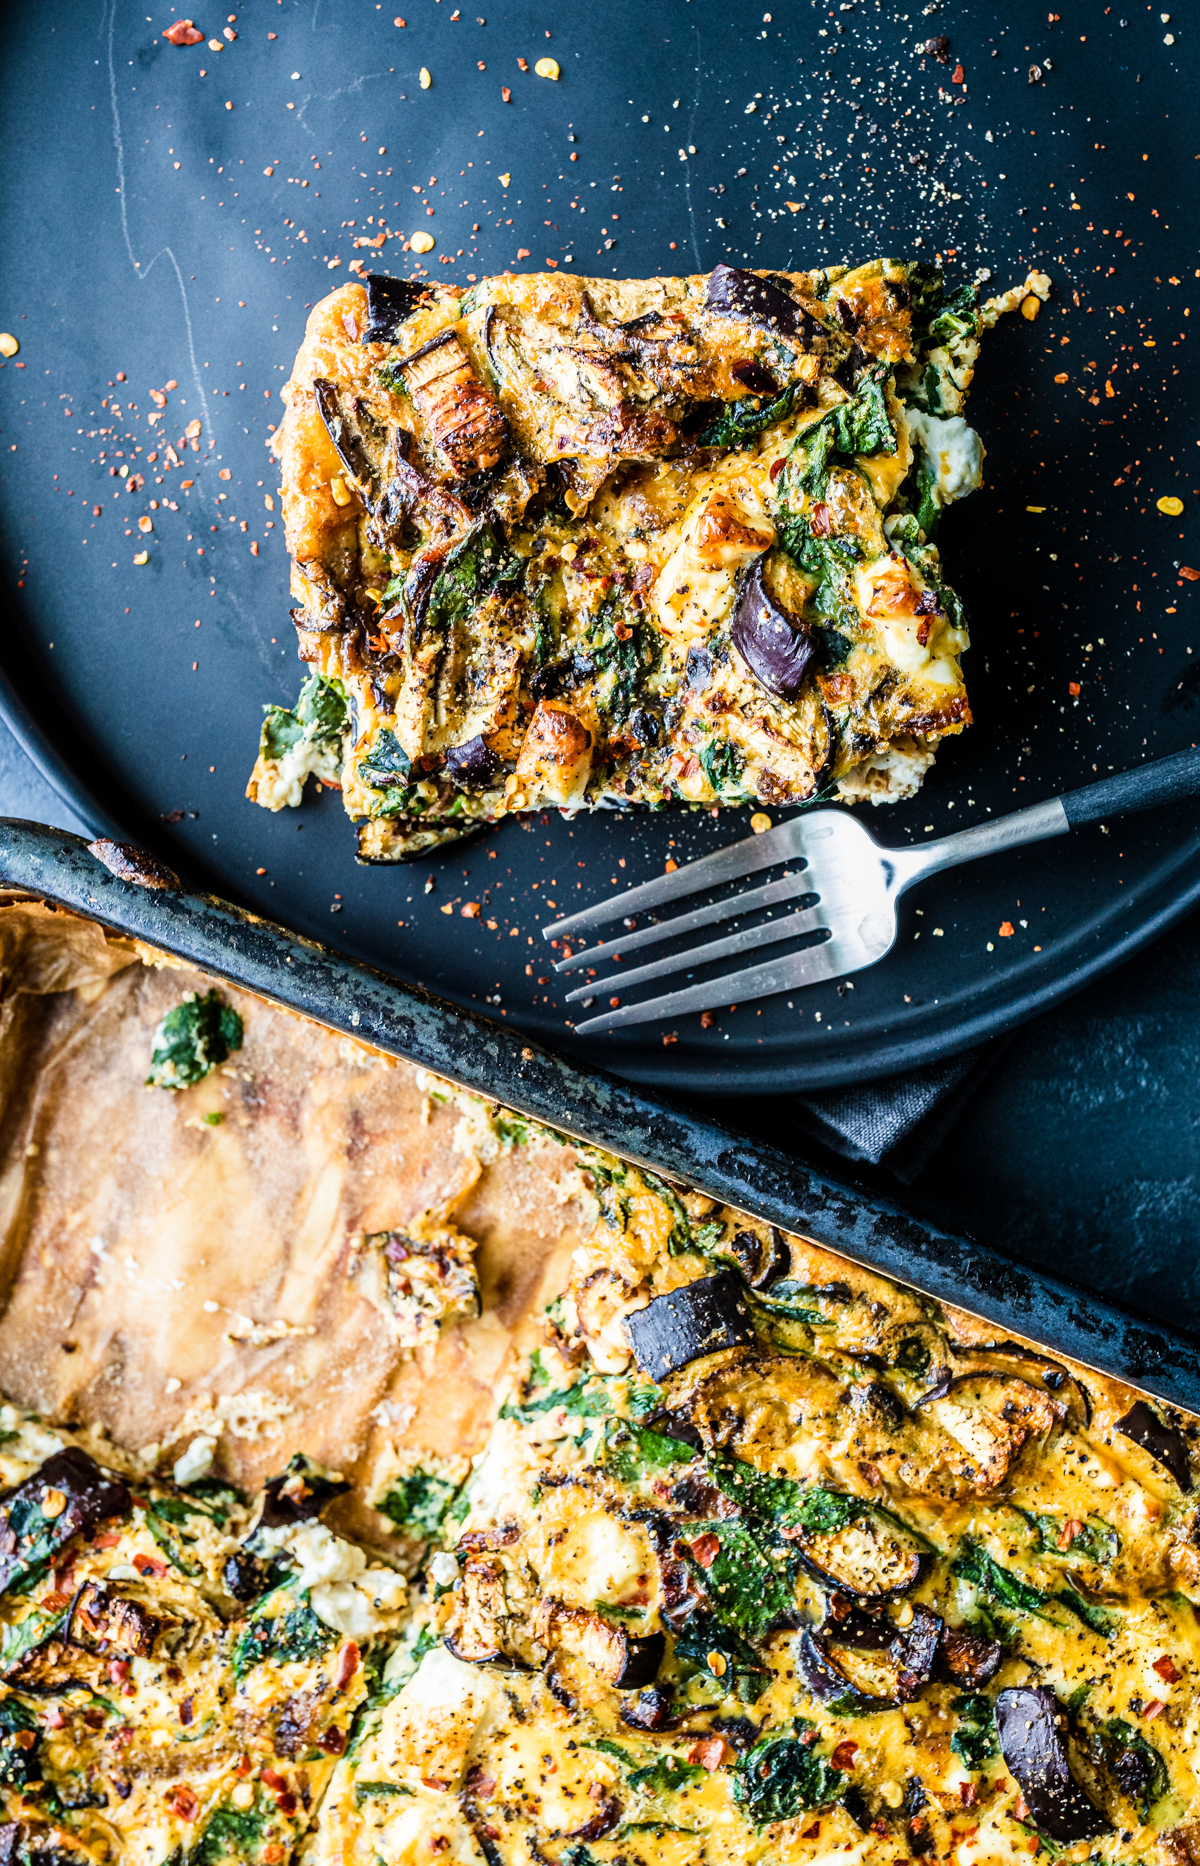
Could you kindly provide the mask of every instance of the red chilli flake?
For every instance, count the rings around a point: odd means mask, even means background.
[[[1152,1668],[1163,1681],[1169,1684],[1173,1684],[1179,1681],[1181,1674],[1169,1655],[1164,1654],[1154,1661]]]
[[[198,30],[190,19],[181,19],[165,30],[162,36],[175,46],[192,46],[202,42],[204,35]]]
[[[350,1641],[341,1650],[339,1656],[335,1684],[337,1692],[345,1689],[359,1668],[360,1656],[359,1648],[355,1642]]]
[[[199,1812],[199,1802],[191,1790],[181,1784],[172,1790],[168,1799],[168,1805],[177,1818],[190,1823],[195,1821]]]
[[[694,1540],[690,1545],[691,1554],[697,1563],[706,1570],[710,1569],[720,1549],[719,1539],[714,1533],[706,1532]]]
[[[847,1739],[837,1745],[831,1755],[830,1760],[833,1766],[842,1771],[848,1771],[853,1768],[859,1749],[858,1744],[851,1739]]]

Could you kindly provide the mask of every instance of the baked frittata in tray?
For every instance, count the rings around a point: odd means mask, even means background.
[[[19,1866],[423,1865],[438,1855],[468,1866],[670,1866],[918,1860],[1200,1862],[1197,1421],[767,1224],[530,1121],[64,913],[19,901],[0,907],[0,1180],[5,1190],[5,1298],[0,1321],[0,1762],[0,1860]]]
[[[979,485],[984,448],[962,415],[984,325],[1029,291],[1046,295],[1044,274],[980,309],[975,285],[946,293],[940,271],[921,262],[887,261],[771,275],[720,264],[710,275],[632,281],[507,274],[462,287],[376,275],[341,287],[313,309],[288,387],[277,445],[300,657],[312,667],[295,709],[268,707],[248,796],[273,810],[298,803],[308,774],[341,787],[364,860],[394,861],[424,852],[514,810],[802,803],[820,794],[888,802],[916,790],[941,738],[971,721],[959,657],[969,643],[960,604],[943,576],[936,539],[943,507]]]

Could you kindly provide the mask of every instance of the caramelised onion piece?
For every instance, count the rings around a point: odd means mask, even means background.
[[[1174,1478],[1181,1490],[1188,1492],[1194,1487],[1186,1442],[1177,1430],[1166,1423],[1146,1401],[1138,1400],[1116,1424],[1116,1430],[1143,1449]]]
[[[368,274],[364,280],[367,292],[368,320],[359,341],[393,343],[397,341],[399,326],[410,317],[427,294],[427,287],[421,283],[388,275]]]
[[[448,749],[445,754],[447,776],[456,784],[467,789],[482,789],[492,783],[501,767],[501,761],[488,745],[482,735],[477,735],[462,744]]]
[[[819,328],[813,318],[781,287],[746,270],[730,266],[722,262],[715,267],[709,279],[706,292],[705,309],[723,316],[742,319],[767,326],[787,336],[810,337]]]
[[[1019,1785],[1035,1829],[1061,1844],[1092,1839],[1111,1831],[1110,1824],[1071,1775],[1066,1744],[1066,1715],[1052,1691],[1046,1687],[1009,1687],[998,1694],[995,1710],[1000,1749],[1006,1764]]]
[[[765,589],[762,557],[744,573],[731,626],[731,640],[759,684],[772,695],[789,701],[797,696],[818,650],[812,631],[803,621],[781,607]]]
[[[738,1277],[731,1270],[723,1270],[651,1299],[650,1303],[626,1316],[624,1326],[639,1370],[656,1382],[703,1356],[729,1348],[750,1345],[756,1339]]]

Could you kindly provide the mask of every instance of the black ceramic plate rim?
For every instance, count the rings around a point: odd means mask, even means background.
[[[738,1209],[815,1240],[855,1262],[1014,1333],[1200,1415],[1200,1363],[1193,1340],[1160,1324],[914,1215],[902,1206],[812,1170],[804,1161],[524,1040],[518,1031],[458,1007],[212,896],[133,884],[114,875],[78,837],[48,827],[0,818],[0,887],[23,889],[72,909],[350,1037],[410,1061],[572,1136],[688,1184]]]
[[[923,1007],[934,1028],[920,1029],[921,1007],[905,1015],[901,1034],[866,1042],[858,1032],[846,1041],[832,1036],[830,1061],[811,1060],[785,1065],[739,1057],[730,1069],[741,1092],[794,1092],[858,1083],[906,1071],[949,1057],[1034,1017],[1075,994],[1161,936],[1200,903],[1200,836],[1189,837],[1128,896],[1136,918],[1122,934],[1106,937],[1098,950],[1088,956],[1096,921],[1107,918],[1107,910],[1073,926],[1071,937],[1059,943],[1065,948],[1061,970],[1045,983],[1023,988],[1020,973],[997,985],[984,1011],[954,1013],[952,998]],[[82,781],[25,704],[15,685],[0,663],[0,715],[37,768],[64,801],[95,833],[122,839],[145,840],[110,811]],[[662,1080],[661,1063],[613,1048],[606,1053],[602,1040],[590,1052],[600,1066],[629,1081],[654,1085]],[[682,1092],[711,1093],[714,1085],[712,1065],[671,1069],[671,1086]],[[977,986],[958,996],[978,997]],[[1185,878],[1179,871],[1190,865],[1195,871]]]

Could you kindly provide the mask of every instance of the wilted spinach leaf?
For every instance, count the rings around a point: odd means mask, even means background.
[[[735,1767],[734,1798],[759,1826],[790,1819],[803,1811],[825,1807],[840,1799],[845,1787],[845,1776],[812,1746],[794,1737],[772,1737],[752,1747]]]
[[[720,414],[700,436],[698,444],[705,447],[739,448],[769,427],[785,419],[791,412],[800,384],[791,384],[775,397],[765,401],[751,396],[725,404]]]
[[[391,1521],[398,1530],[408,1535],[436,1536],[452,1504],[460,1486],[431,1472],[418,1469],[395,1480],[389,1489],[373,1506]]]
[[[999,1752],[992,1701],[983,1694],[966,1694],[955,1699],[952,1707],[959,1719],[951,1738],[951,1749],[968,1768],[977,1769]]]
[[[204,994],[188,993],[182,1003],[166,1014],[155,1033],[147,1085],[176,1090],[194,1085],[243,1045],[243,1018],[212,989]]]

